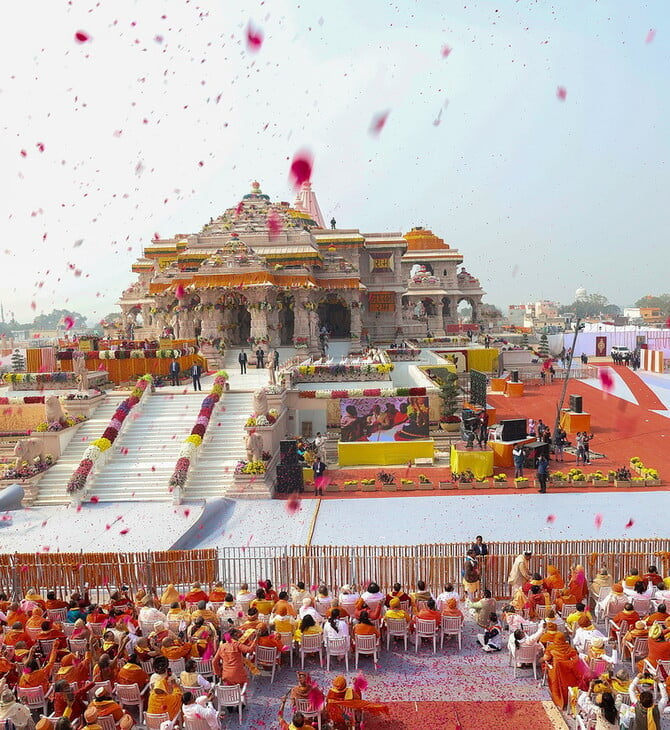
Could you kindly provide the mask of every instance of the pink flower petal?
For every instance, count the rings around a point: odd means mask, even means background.
[[[556,516],[552,514],[551,514],[546,517],[546,521],[548,524],[552,524],[555,522],[556,518]]]
[[[185,292],[184,287],[180,284],[176,287],[175,294],[176,298],[179,299],[183,299],[185,294]]]
[[[73,328],[75,323],[74,318],[70,316],[66,316],[63,318],[63,322],[67,331]]]
[[[378,136],[383,129],[390,113],[390,110],[386,110],[373,116],[372,120],[370,125],[369,132],[372,136]]]
[[[625,528],[627,529],[631,528],[634,524],[634,521],[631,517],[627,523],[626,522]]]
[[[99,498],[96,496],[91,496],[90,501],[92,504],[96,504],[99,502]]]
[[[308,182],[311,178],[313,163],[313,159],[311,153],[307,150],[300,150],[295,154],[290,166],[289,179],[294,189],[299,190],[304,182]]]
[[[605,368],[599,368],[598,373],[600,382],[602,386],[604,391],[608,393],[612,392],[614,385],[614,381],[610,372]]]
[[[286,509],[289,515],[293,515],[298,512],[301,508],[301,500],[295,495],[291,495],[286,503]]]
[[[282,228],[282,223],[281,219],[275,210],[270,210],[270,211],[267,217],[267,222],[270,240],[274,240],[278,237],[281,232]]]
[[[125,529],[121,530],[119,534],[121,535],[125,535],[128,534],[129,530],[129,528],[123,528]]]
[[[452,52],[452,48],[447,45],[443,45],[441,51],[441,55],[443,58],[447,58],[450,54]]]
[[[79,30],[80,31],[75,32],[74,37],[76,41],[77,42],[82,44],[90,40],[90,35],[87,33],[83,31]]]
[[[603,521],[603,517],[602,514],[598,513],[595,516],[594,521],[595,527],[599,530],[602,525]]]
[[[263,32],[259,28],[255,28],[249,20],[246,31],[247,50],[254,53],[259,51],[262,45],[264,38]]]
[[[656,30],[654,29],[650,29],[646,37],[645,42],[647,43],[651,43],[654,39],[656,34]]]
[[[565,87],[559,86],[556,91],[556,95],[559,100],[563,101],[566,99],[567,95],[567,91]]]

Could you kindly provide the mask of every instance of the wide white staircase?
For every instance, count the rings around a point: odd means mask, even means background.
[[[172,495],[168,489],[168,483],[174,469],[182,444],[194,425],[205,393],[172,393],[159,391],[147,397],[138,416],[134,420],[131,412],[131,422],[115,443],[115,451],[111,459],[94,478],[90,494],[96,496],[100,502],[137,501],[172,501]]]
[[[55,465],[47,471],[39,482],[39,492],[34,504],[39,505],[67,504],[70,500],[66,492],[66,487],[73,472],[76,468],[90,442],[101,436],[117,407],[123,401],[124,396],[108,395],[105,401],[95,410],[90,418],[78,427],[76,432]]]
[[[184,500],[220,498],[226,496],[226,492],[232,485],[235,466],[239,460],[246,458],[244,439],[245,434],[244,425],[253,408],[253,394],[249,392],[225,392],[222,399],[223,408],[219,405],[212,418],[199,456],[191,468],[190,477],[184,492]]]

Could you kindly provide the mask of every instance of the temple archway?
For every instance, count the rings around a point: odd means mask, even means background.
[[[284,346],[292,345],[294,333],[294,297],[286,292],[282,292],[277,295],[278,321],[280,344]]]
[[[251,331],[251,315],[248,309],[248,301],[244,296],[235,292],[224,295],[217,300],[216,308],[223,311],[223,326],[221,328],[226,339],[230,344],[240,346],[247,346]]]
[[[442,297],[442,317],[446,320],[450,320],[451,316],[451,306],[448,297]]]
[[[474,300],[469,297],[461,297],[457,303],[458,320],[460,324],[468,324],[476,322],[476,306]]]
[[[345,302],[336,294],[328,294],[326,298],[319,303],[318,307],[319,327],[326,327],[329,333],[331,338],[346,338],[350,336],[351,324],[351,313]]]

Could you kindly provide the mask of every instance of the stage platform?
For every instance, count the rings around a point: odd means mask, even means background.
[[[384,442],[338,442],[338,462],[341,467],[356,465],[377,465],[381,466],[405,464],[412,462],[417,458],[434,458],[435,449],[433,440]]]
[[[591,417],[590,413],[581,412],[579,413],[566,410],[562,410],[560,418],[560,426],[569,434],[575,434],[578,432],[591,432]]]
[[[472,472],[475,477],[482,478],[488,477],[493,475],[494,460],[494,453],[491,449],[483,450],[472,448],[467,448],[462,445],[452,445],[450,455],[450,468],[453,473],[460,473],[468,470]]]
[[[497,467],[513,467],[514,463],[512,453],[515,445],[520,444],[524,445],[536,441],[535,437],[528,437],[528,438],[516,441],[489,441],[487,445],[491,448],[494,455],[494,465]]]

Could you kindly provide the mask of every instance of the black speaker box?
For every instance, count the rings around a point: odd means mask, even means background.
[[[294,440],[282,440],[280,443],[280,464],[298,464],[297,442]]]
[[[496,430],[498,439],[504,441],[513,441],[525,439],[527,436],[527,424],[526,419],[509,419],[500,421]]]
[[[301,464],[277,464],[277,477],[276,492],[283,493],[302,492],[304,489],[303,472],[303,468]]]
[[[582,396],[578,395],[570,395],[569,401],[570,405],[570,410],[575,413],[582,413],[583,407]]]

